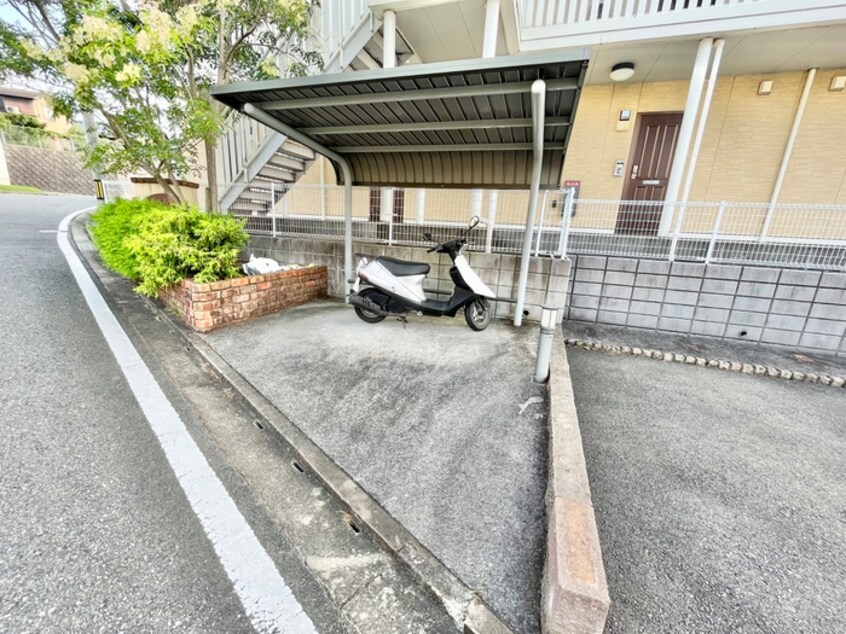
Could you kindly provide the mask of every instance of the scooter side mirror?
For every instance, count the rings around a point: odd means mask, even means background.
[[[474,228],[479,224],[481,219],[478,215],[474,215],[471,219],[469,225],[469,229],[473,229]]]
[[[423,239],[430,242],[434,242],[434,240],[430,232],[424,232],[421,234]]]

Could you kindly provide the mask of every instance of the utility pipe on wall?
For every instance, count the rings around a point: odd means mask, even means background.
[[[669,233],[682,179],[687,157],[689,153],[692,133],[694,128],[702,92],[706,72],[713,42],[713,38],[708,37],[700,41],[696,55],[682,121],[679,132],[679,136],[670,172],[665,199],[658,231],[658,235],[665,235]]]
[[[708,85],[706,89],[692,150],[687,172],[684,189],[681,198],[682,210],[687,202],[692,184],[695,169],[707,121],[715,87],[725,41],[721,39],[714,41],[714,55],[708,79]]]
[[[514,326],[518,327],[522,324],[529,265],[531,257],[532,238],[543,159],[545,103],[546,83],[539,79],[534,81],[531,87],[533,132],[533,157],[530,192],[530,196],[525,227],[514,319]]]
[[[765,220],[760,234],[763,239],[768,233],[775,207],[777,203],[795,143],[795,142],[817,69],[812,67],[807,73],[804,86],[787,141],[783,156],[773,189]]]

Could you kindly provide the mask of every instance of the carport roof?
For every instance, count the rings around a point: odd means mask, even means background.
[[[432,64],[218,86],[211,91],[216,99],[241,112],[249,104],[291,129],[345,158],[351,166],[353,185],[529,188],[532,169],[532,115],[531,84],[538,79],[545,80],[547,89],[541,187],[557,187],[587,62],[579,55],[559,53],[552,55],[507,57]],[[334,161],[339,183],[341,175],[338,163]]]

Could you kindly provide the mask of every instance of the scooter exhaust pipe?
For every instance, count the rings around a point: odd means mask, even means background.
[[[385,310],[371,300],[365,297],[362,297],[357,294],[351,294],[349,297],[349,303],[380,315],[387,317],[392,316],[397,314]]]

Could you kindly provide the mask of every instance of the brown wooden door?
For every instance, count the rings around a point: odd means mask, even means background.
[[[650,205],[648,201],[662,202],[665,198],[668,179],[677,142],[683,113],[640,114],[635,144],[629,163],[629,172],[623,191],[625,201],[646,201],[638,204],[622,204],[617,218],[616,233],[655,235],[658,231],[662,208],[660,204]]]

